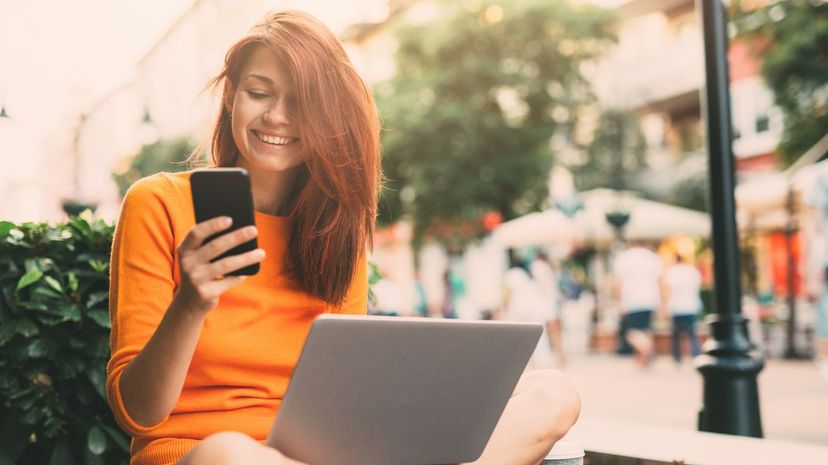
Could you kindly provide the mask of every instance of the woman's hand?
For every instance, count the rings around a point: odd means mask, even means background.
[[[205,221],[194,226],[178,247],[179,264],[181,284],[172,302],[184,310],[196,312],[200,314],[207,313],[218,305],[219,296],[242,282],[247,276],[226,276],[233,271],[260,262],[265,256],[265,252],[260,248],[237,255],[229,256],[214,262],[210,261],[227,251],[256,237],[257,233],[255,226],[248,226],[220,236],[206,244],[203,242],[209,237],[230,227],[233,221],[228,217],[219,217]]]

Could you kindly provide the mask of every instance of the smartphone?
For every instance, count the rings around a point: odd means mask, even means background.
[[[211,168],[194,170],[190,176],[191,189],[196,221],[198,223],[220,216],[227,216],[233,219],[231,227],[207,238],[205,244],[220,236],[249,225],[255,225],[254,212],[249,174],[243,168]],[[249,241],[235,247],[212,260],[213,262],[229,256],[254,250],[258,247],[256,237]],[[233,271],[227,275],[255,275],[259,270],[259,262]]]

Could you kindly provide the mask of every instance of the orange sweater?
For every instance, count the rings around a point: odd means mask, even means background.
[[[288,227],[287,219],[255,212],[259,245],[268,252],[259,273],[222,295],[219,305],[207,315],[179,400],[169,416],[156,425],[144,426],[136,423],[125,410],[118,383],[124,367],[139,353],[154,332],[180,283],[176,247],[195,224],[188,173],[166,174],[153,175],[136,183],[126,195],[114,238],[111,262],[110,310],[111,314],[111,358],[108,365],[107,392],[116,420],[133,438],[131,449],[133,465],[173,464],[202,438],[219,431],[241,431],[260,441],[266,438],[313,319],[323,312],[365,313],[367,302],[367,268],[364,259],[359,263],[354,281],[343,305],[335,308],[290,286],[282,272]]]

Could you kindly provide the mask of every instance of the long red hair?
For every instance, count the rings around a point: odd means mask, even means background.
[[[269,15],[229,49],[226,55],[224,69],[211,83],[221,89],[222,103],[237,87],[240,73],[252,49],[259,45],[269,47],[286,64],[296,88],[300,142],[308,155],[293,190],[288,211],[291,227],[286,260],[288,274],[301,290],[335,305],[341,304],[351,283],[358,260],[372,244],[380,179],[379,117],[372,96],[353,66],[341,44],[330,30],[314,17],[300,11],[287,11]],[[239,152],[232,136],[230,114],[222,104],[212,137],[212,163],[224,167],[235,166]]]

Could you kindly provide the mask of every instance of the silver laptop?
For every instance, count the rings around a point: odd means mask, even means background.
[[[417,318],[326,315],[314,321],[266,444],[297,460],[313,465],[420,465],[453,464],[472,461],[480,456],[542,333],[542,325],[530,323],[449,320]]]

